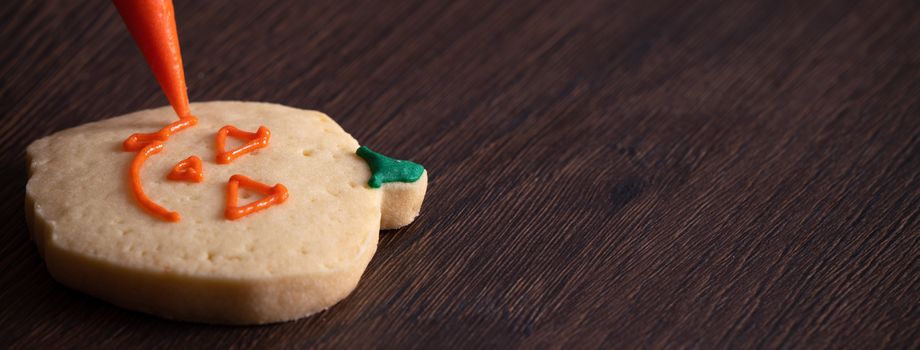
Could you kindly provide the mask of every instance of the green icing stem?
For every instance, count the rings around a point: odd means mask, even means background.
[[[361,146],[356,150],[356,154],[365,160],[370,168],[372,174],[367,184],[372,188],[380,188],[383,183],[396,182],[405,182],[409,183],[417,181],[421,177],[424,172],[424,167],[419,164],[410,161],[394,159],[373,151],[365,146]]]

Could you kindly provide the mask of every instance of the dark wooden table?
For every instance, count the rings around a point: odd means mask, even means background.
[[[176,1],[191,100],[258,100],[326,111],[363,143],[390,155],[418,160],[432,175],[424,211],[413,226],[381,234],[379,249],[354,294],[330,310],[297,322],[255,327],[226,327],[173,322],[121,309],[62,287],[51,279],[28,236],[24,220],[25,146],[39,137],[86,122],[167,104],[115,11],[107,1],[4,1],[0,7],[0,114],[0,272],[0,348],[177,348],[404,347],[729,348],[919,348],[920,336],[920,1],[676,0],[578,1]]]

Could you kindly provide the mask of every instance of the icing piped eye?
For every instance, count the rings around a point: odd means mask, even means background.
[[[254,180],[242,175],[237,174],[232,176],[228,182],[225,213],[225,217],[230,220],[235,220],[255,212],[266,209],[274,205],[284,202],[288,196],[288,189],[280,183],[272,187]],[[261,199],[242,206],[238,206],[238,190],[240,186],[261,193],[267,196]]]
[[[267,147],[269,143],[270,135],[269,129],[261,125],[255,133],[243,131],[231,125],[227,125],[220,129],[216,136],[217,152],[217,158],[216,160],[218,164],[228,164],[237,158],[258,149]],[[227,136],[231,136],[235,138],[246,140],[245,144],[231,151],[226,151],[226,140]]]

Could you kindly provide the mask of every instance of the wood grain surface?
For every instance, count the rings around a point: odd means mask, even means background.
[[[408,228],[382,233],[378,251],[354,294],[327,311],[299,321],[258,327],[226,327],[174,322],[116,308],[53,282],[28,236],[22,205],[27,175],[24,148],[36,138],[84,123],[167,103],[109,1],[5,1],[0,4],[0,231],[0,347],[7,348],[415,348],[920,348],[920,1],[683,0],[317,1],[175,1],[191,100],[265,100],[326,112],[363,143],[383,153],[424,163],[432,176],[422,216]]]

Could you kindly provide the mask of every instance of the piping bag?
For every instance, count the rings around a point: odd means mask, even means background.
[[[191,116],[174,12],[172,0],[112,0],[137,45],[145,58],[149,67],[155,76],[162,90],[180,119],[185,119]]]

